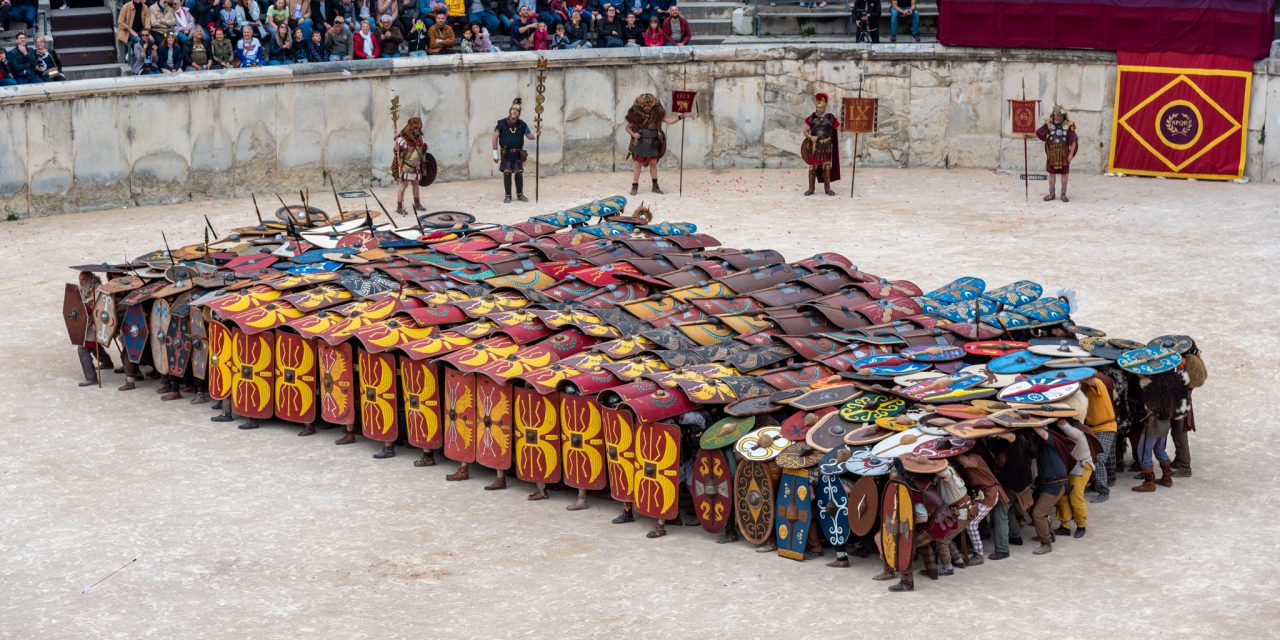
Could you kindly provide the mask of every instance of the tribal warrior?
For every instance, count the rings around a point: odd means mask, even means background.
[[[826,111],[829,98],[826,93],[816,93],[815,98],[815,111],[805,118],[805,139],[802,144],[801,155],[809,166],[808,179],[808,190],[803,194],[810,197],[815,191],[816,179],[820,173],[823,181],[825,194],[833,197],[835,193],[830,186],[831,182],[840,180],[840,169],[838,133],[840,124],[836,117]]]
[[[629,152],[633,160],[633,181],[631,187],[631,195],[637,195],[639,179],[643,167],[649,166],[653,193],[663,194],[658,183],[657,163],[665,154],[667,148],[665,135],[662,129],[664,124],[672,124],[684,119],[684,114],[668,115],[656,96],[649,93],[639,95],[626,114],[626,130],[631,139]]]
[[[1069,119],[1066,110],[1060,105],[1055,105],[1050,117],[1037,131],[1037,137],[1045,142],[1046,162],[1049,184],[1049,192],[1042,198],[1047,202],[1056,199],[1055,189],[1056,177],[1060,175],[1062,184],[1061,197],[1062,202],[1069,202],[1067,191],[1070,163],[1078,151],[1078,141],[1074,123]]]
[[[420,179],[425,169],[427,145],[423,138],[423,128],[421,119],[415,116],[409,119],[404,127],[394,141],[395,146],[392,167],[392,175],[399,184],[397,200],[397,213],[402,214],[406,213],[403,203],[405,193],[408,187],[412,185],[415,212],[426,211],[420,201]]]
[[[499,169],[503,173],[505,193],[504,203],[510,203],[512,199],[512,182],[514,177],[517,199],[522,202],[529,202],[523,193],[523,166],[528,154],[524,149],[524,140],[534,140],[535,136],[526,122],[520,119],[522,108],[522,100],[516,97],[509,110],[508,117],[498,121],[492,137],[493,161],[499,163]]]

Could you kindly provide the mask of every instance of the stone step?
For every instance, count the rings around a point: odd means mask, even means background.
[[[719,34],[704,34],[700,35],[694,35],[691,39],[691,44],[695,46],[702,45],[714,45],[723,43],[728,36]]]
[[[679,7],[683,16],[687,19],[721,19],[730,20],[735,9],[744,5],[739,3],[731,2],[681,2]]]
[[[57,48],[114,47],[116,33],[114,29],[101,27],[93,29],[67,30],[57,31],[53,34]]]
[[[116,48],[112,47],[85,47],[59,48],[58,53],[64,67],[74,67],[90,65],[111,64],[118,62]]]
[[[104,0],[66,0],[68,5],[72,8],[89,8],[104,7]],[[61,0],[54,0],[57,4],[57,6],[61,6]]]
[[[732,22],[728,20],[716,19],[689,19],[690,28],[695,36],[699,34],[726,36],[732,34]]]
[[[55,34],[59,31],[81,30],[101,28],[115,28],[111,10],[104,6],[84,8],[76,8],[54,11],[49,14],[51,28]]]
[[[64,72],[69,80],[77,80],[101,78],[108,78],[129,75],[129,66],[125,64],[113,63],[100,64],[71,67],[64,66]]]

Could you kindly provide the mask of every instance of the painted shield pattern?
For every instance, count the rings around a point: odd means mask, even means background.
[[[257,419],[265,419],[273,417],[272,392],[272,379],[274,372],[273,350],[274,340],[273,332],[269,331],[248,336],[238,328],[231,328],[232,346],[232,388],[231,393],[233,410],[236,415]]]
[[[67,283],[64,292],[63,317],[71,344],[79,346],[84,344],[89,326],[90,320],[87,309],[80,294],[79,287],[71,283]]]
[[[232,387],[232,375],[234,363],[233,351],[234,347],[230,332],[224,324],[216,321],[209,321],[207,325],[208,333],[208,395],[215,400],[222,400],[230,396]]]
[[[779,556],[800,561],[804,559],[806,545],[811,519],[813,493],[807,470],[801,469],[784,469],[779,484],[775,507],[775,521],[774,526]]]
[[[167,340],[167,335],[172,314],[169,302],[163,299],[157,299],[152,304],[149,323],[150,330],[149,339],[152,356],[152,363],[157,372],[163,375],[169,375],[169,352]]]
[[[315,421],[317,404],[316,399],[317,363],[315,345],[310,341],[290,332],[280,331],[276,333],[275,413],[278,418],[291,422],[307,424]]]
[[[604,488],[606,484],[605,463],[605,449],[601,409],[593,399],[577,396],[561,395],[560,420],[562,432],[562,448],[563,481],[569,486],[580,489],[595,490]]]
[[[773,479],[764,462],[745,461],[739,464],[735,474],[734,491],[734,506],[738,528],[744,539],[753,544],[762,545],[772,537],[774,514],[773,504],[774,488]]]
[[[874,477],[868,476],[863,476],[850,487],[846,487],[849,498],[848,509],[848,517],[853,535],[861,536],[866,535],[872,531],[876,522],[880,506],[879,490]]]
[[[883,556],[887,564],[896,571],[903,572],[909,569],[912,553],[914,516],[911,498],[908,488],[900,482],[890,481],[882,497],[881,520],[881,539]]]
[[[115,336],[119,329],[118,312],[115,297],[108,293],[101,293],[96,297],[94,312],[94,334],[97,342],[106,347]]]
[[[351,344],[342,344],[334,346],[318,341],[317,351],[320,368],[321,415],[322,419],[333,424],[351,425],[355,422],[354,373],[354,365]]]
[[[691,492],[695,512],[702,527],[710,533],[720,533],[728,523],[732,512],[732,493],[733,477],[729,469],[729,464],[722,450],[716,449],[700,449],[693,460]]]
[[[839,476],[821,475],[817,481],[815,491],[815,504],[823,535],[837,548],[845,544],[850,535],[849,496]]]
[[[164,338],[167,354],[167,366],[169,374],[175,376],[181,376],[185,374],[191,356],[192,346],[189,331],[189,325],[186,317],[171,316]]]
[[[556,394],[544,396],[529,388],[515,388],[514,393],[514,446],[517,475],[523,481],[549,483],[559,481],[561,477],[560,452],[561,436]]]
[[[136,364],[141,362],[149,340],[146,314],[141,304],[135,304],[126,308],[121,319],[121,336],[129,361]]]
[[[360,383],[359,405],[363,436],[377,441],[390,443],[395,441],[398,436],[399,411],[396,384],[395,355],[387,353],[370,353],[362,349],[357,349],[358,357],[357,371]]]
[[[447,458],[459,462],[468,463],[475,461],[476,418],[475,395],[475,374],[466,374],[451,368],[445,368],[444,373],[445,402],[444,407],[444,451]]]
[[[477,376],[475,386],[477,413],[476,461],[486,467],[503,470],[510,469],[512,462],[512,438],[513,424],[512,407],[513,403],[512,388],[509,384],[498,383],[485,376]]]
[[[678,513],[680,460],[679,449],[681,433],[679,426],[665,423],[640,424],[636,429],[636,468],[633,485],[635,512],[654,518],[673,519]]]
[[[633,484],[636,470],[634,441],[635,435],[635,420],[630,412],[620,410],[602,409],[604,424],[609,488],[613,499],[622,502],[632,502],[634,498]]]
[[[202,313],[192,312],[187,319],[188,328],[191,339],[191,352],[190,363],[193,376],[198,379],[205,380],[208,374],[209,356],[209,341],[207,321]]]
[[[440,406],[438,369],[434,363],[413,360],[402,355],[399,359],[401,378],[401,385],[406,434],[409,445],[428,451],[440,448],[443,444],[443,436]]]

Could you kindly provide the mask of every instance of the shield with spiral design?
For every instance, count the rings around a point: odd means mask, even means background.
[[[731,518],[733,495],[732,497],[733,477],[729,468],[729,463],[721,449],[700,449],[693,460],[691,491],[694,509],[702,527],[710,533],[721,533]]]
[[[815,500],[819,522],[823,533],[833,546],[840,548],[848,540],[850,532],[849,495],[839,476],[821,475],[816,483]]]
[[[760,545],[765,543],[772,537],[774,520],[774,480],[767,467],[772,462],[759,462],[747,460],[739,464],[734,479],[734,507],[738,528],[744,539],[753,544]]]

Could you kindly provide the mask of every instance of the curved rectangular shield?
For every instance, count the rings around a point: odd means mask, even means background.
[[[275,415],[280,419],[296,423],[307,424],[315,421],[316,411],[316,380],[317,361],[315,347],[312,342],[296,334],[280,331],[276,335]]]
[[[779,484],[775,507],[775,521],[774,525],[778,556],[803,561],[811,522],[812,506],[812,489],[807,469],[783,469]]]
[[[327,422],[340,425],[353,425],[355,420],[354,375],[354,365],[351,345],[346,343],[333,346],[319,340],[317,344],[317,353],[319,362],[321,418]]]
[[[512,411],[512,388],[509,384],[499,383],[485,376],[481,375],[476,378],[475,390],[476,396],[477,416],[476,461],[483,466],[494,469],[505,470],[510,468],[512,463],[512,430],[513,426]]]
[[[444,368],[444,386],[445,394],[444,417],[445,428],[444,439],[444,452],[446,457],[457,462],[467,463],[475,461],[476,418],[475,389],[476,374],[466,374],[451,368]]]
[[[600,407],[593,399],[579,396],[561,395],[560,420],[562,432],[562,451],[563,481],[569,486],[580,489],[595,490],[604,488],[606,484],[605,463],[605,444],[603,434],[603,419]]]
[[[417,361],[405,356],[400,356],[401,386],[404,409],[406,434],[409,445],[428,451],[439,449],[443,444],[443,436],[439,392],[439,379],[436,364],[429,362]]]
[[[639,513],[653,518],[672,519],[678,514],[680,456],[680,427],[667,423],[651,423],[639,425],[636,430],[636,467],[633,484],[635,510]]]
[[[517,476],[527,482],[551,483],[560,481],[562,476],[560,463],[561,451],[561,431],[557,406],[558,396],[554,394],[544,396],[529,388],[514,388],[514,447]]]
[[[267,419],[273,416],[272,392],[274,332],[269,331],[248,336],[238,328],[231,328],[232,348],[232,387],[231,394],[233,410],[236,415],[256,419]]]
[[[360,383],[359,401],[362,432],[365,437],[382,442],[390,443],[395,441],[398,436],[398,403],[396,383],[396,368],[395,355],[387,353],[372,353],[358,348],[358,366],[357,371]]]
[[[631,412],[619,410],[602,409],[608,472],[608,480],[611,496],[614,500],[629,503],[634,501],[633,485],[636,469],[636,458],[634,442],[635,430],[635,420]]]

